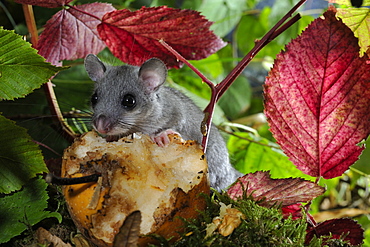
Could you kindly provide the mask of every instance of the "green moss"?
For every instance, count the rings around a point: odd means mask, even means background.
[[[186,230],[181,239],[176,242],[171,244],[166,240],[158,236],[154,237],[160,241],[160,246],[188,247],[197,246],[227,247],[244,246],[259,246],[263,247],[268,246],[304,246],[307,225],[304,217],[298,220],[294,220],[290,218],[284,219],[279,206],[268,208],[260,206],[251,198],[244,198],[243,200],[235,201],[231,200],[227,195],[221,195],[216,192],[212,197],[206,196],[208,207],[206,212],[201,212],[201,217],[195,220],[187,220],[183,219],[186,227]],[[245,217],[239,227],[236,228],[231,235],[224,237],[216,231],[210,236],[206,238],[206,230],[207,224],[211,223],[213,218],[219,215],[220,204],[221,202],[227,205],[231,204],[245,215]],[[322,240],[315,238],[306,246],[315,247],[322,246]],[[341,240],[339,245],[332,246],[344,246]]]

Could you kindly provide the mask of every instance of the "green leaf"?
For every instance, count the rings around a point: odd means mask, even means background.
[[[279,148],[276,144],[271,142],[264,138],[256,137],[249,133],[241,132],[235,134],[246,139],[242,139],[235,136],[230,136],[227,145],[231,157],[231,161],[239,171],[246,174],[258,171],[264,171],[269,170],[272,178],[277,178],[300,177],[309,180],[313,180],[313,178],[304,174],[294,166],[288,158]]]
[[[209,20],[215,23],[210,27],[218,36],[222,37],[228,34],[236,25],[239,22],[244,10],[246,9],[246,5],[244,0],[203,0],[202,4],[198,10],[203,15]]]
[[[12,31],[5,30],[0,26],[0,100],[12,100],[16,98],[23,97],[31,92],[35,89],[40,87],[43,83],[47,82],[55,73],[66,68],[60,68],[50,65],[50,63],[46,63],[44,58],[37,54],[37,50],[31,48],[31,44],[23,40],[22,37],[16,34]]]
[[[248,81],[245,77],[239,76],[233,83],[230,87],[220,99],[219,104],[224,111],[230,119],[234,119],[249,108],[251,103],[252,90]]]
[[[55,212],[44,211],[47,206],[48,195],[46,190],[47,184],[42,178],[38,178],[31,180],[19,191],[11,195],[8,195],[0,198],[0,209],[1,207],[0,216],[0,243],[4,243],[8,241],[12,238],[18,235],[28,228],[36,224],[45,218],[56,217],[60,223],[63,219],[59,213]]]
[[[18,190],[30,179],[34,177],[39,173],[48,172],[48,170],[43,160],[43,157],[38,147],[30,138],[25,129],[15,125],[14,122],[7,119],[0,115],[0,193],[9,193],[13,191]]]
[[[255,41],[262,38],[264,34],[268,32],[272,26],[276,24],[284,14],[280,9],[289,9],[294,5],[288,3],[285,1],[276,1],[277,5],[274,5],[273,8],[267,7],[263,8],[259,14],[260,15],[247,15],[243,16],[236,30],[236,41],[240,50],[246,54],[254,47]],[[272,57],[274,58],[284,47],[291,39],[296,37],[314,19],[312,16],[302,16],[300,20],[285,31],[260,51],[256,56],[257,58]]]

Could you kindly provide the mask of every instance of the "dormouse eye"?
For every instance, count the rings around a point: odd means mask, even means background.
[[[91,102],[92,106],[95,106],[96,105],[98,100],[98,96],[97,93],[94,93],[91,98]]]
[[[123,97],[122,104],[125,108],[131,108],[135,107],[136,103],[135,97],[134,96],[130,94],[127,94]]]

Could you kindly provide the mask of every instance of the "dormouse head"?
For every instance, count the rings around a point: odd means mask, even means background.
[[[85,67],[88,74],[91,79],[96,82],[94,92],[91,98],[91,105],[94,112],[92,122],[95,129],[100,133],[104,135],[123,136],[138,132],[150,134],[152,127],[147,123],[158,115],[161,107],[158,102],[159,92],[166,79],[167,73],[167,69],[165,65],[161,60],[154,58],[150,59],[143,63],[141,67],[127,65],[119,66],[109,66],[104,64],[94,54],[89,54],[85,59]]]

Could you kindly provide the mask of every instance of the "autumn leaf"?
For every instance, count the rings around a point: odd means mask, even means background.
[[[359,224],[357,224],[354,220],[348,219],[333,219],[322,222],[315,226],[309,226],[307,230],[306,241],[305,243],[308,244],[316,234],[317,237],[326,236],[330,236],[330,239],[343,239],[349,242],[353,246],[362,244],[363,240],[363,235],[364,231]]]
[[[271,179],[269,172],[258,171],[258,172],[247,174],[237,180],[235,184],[229,188],[227,192],[230,198],[235,199],[242,198],[244,193],[248,196],[252,195],[256,201],[263,200],[259,204],[263,206],[267,206],[275,204],[280,204],[284,206],[295,204],[299,202],[307,202],[324,193],[325,189],[310,181],[307,181],[301,178]]]
[[[15,0],[15,2],[22,4],[34,5],[42,7],[51,8],[55,8],[63,6],[73,1],[74,0]]]
[[[119,10],[108,13],[103,17],[102,23],[97,27],[101,38],[107,45],[114,55],[126,63],[138,66],[151,57],[156,57],[166,62],[168,67],[179,67],[183,64],[178,61],[171,53],[158,42],[158,40],[163,40],[171,46],[187,59],[192,60],[197,60],[205,58],[214,53],[226,45],[226,44],[209,29],[212,23],[207,20],[196,11],[169,8],[165,6],[148,8],[143,7],[139,10],[132,12],[126,9]]]
[[[335,9],[331,8],[324,13],[324,17],[316,19],[301,35],[286,46],[286,50],[279,54],[267,78],[264,90],[265,102],[265,111],[271,131],[283,150],[294,164],[306,174],[316,177],[332,178],[342,175],[358,158],[365,146],[359,144],[362,140],[366,139],[370,131],[370,66],[367,62],[367,56],[360,58],[357,40],[349,28],[335,17]]]
[[[39,50],[39,54],[45,57],[47,61],[55,65],[60,65],[62,60],[72,60],[85,57],[86,55],[91,53],[96,54],[105,48],[105,43],[100,39],[96,28],[104,14],[114,10],[111,4],[101,3],[93,3],[77,6],[74,8],[64,9],[58,12],[49,20],[45,26],[45,29],[40,36],[40,39],[37,46]],[[88,15],[82,12],[94,13],[94,16]]]

